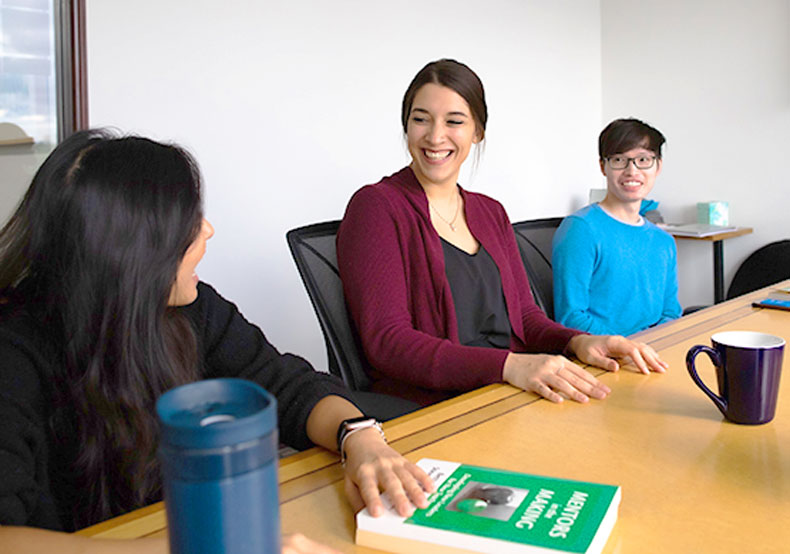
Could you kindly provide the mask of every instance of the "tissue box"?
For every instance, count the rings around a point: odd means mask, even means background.
[[[697,203],[697,217],[698,223],[705,224],[723,226],[729,225],[729,215],[728,202],[720,201],[714,201],[712,202],[703,202]]]

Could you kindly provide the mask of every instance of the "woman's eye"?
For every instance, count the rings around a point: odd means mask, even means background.
[[[446,123],[448,123],[448,125],[462,125],[463,123],[463,121],[457,120],[450,120]]]
[[[413,116],[412,119],[413,122],[417,123],[421,123],[425,122],[425,117]]]

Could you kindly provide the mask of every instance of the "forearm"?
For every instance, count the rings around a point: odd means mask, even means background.
[[[391,329],[385,332],[370,333],[370,342],[366,347],[366,354],[371,365],[378,371],[396,380],[416,386],[432,390],[470,390],[477,387],[501,381],[501,373],[507,351],[491,348],[461,345],[446,339],[438,338],[406,326],[396,329]]]
[[[353,404],[340,396],[330,395],[320,400],[311,411],[307,421],[307,434],[311,441],[333,452],[337,452],[337,432],[340,425],[344,420],[365,415]]]
[[[604,320],[594,316],[589,311],[579,310],[574,311],[557,317],[558,321],[567,327],[591,334],[600,335],[611,334]]]
[[[169,551],[167,541],[165,537],[131,540],[94,539],[77,535],[27,527],[0,526],[0,551],[21,554],[38,554],[42,552],[56,552],[63,554],[165,554]]]

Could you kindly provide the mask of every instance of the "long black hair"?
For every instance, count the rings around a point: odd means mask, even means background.
[[[184,149],[138,137],[119,137],[105,129],[79,132],[62,142],[41,165],[20,205],[0,233],[0,303],[22,303],[42,323],[61,358],[54,363],[49,389],[52,405],[50,424],[52,447],[64,457],[58,473],[71,490],[73,526],[78,527],[127,511],[159,497],[161,487],[156,455],[158,434],[154,408],[157,397],[173,386],[198,379],[196,340],[189,322],[167,305],[181,259],[198,233],[202,222],[201,183],[197,165]]]

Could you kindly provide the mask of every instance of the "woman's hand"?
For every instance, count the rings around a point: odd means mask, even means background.
[[[344,449],[346,453],[345,480],[345,492],[355,512],[366,506],[373,517],[383,514],[384,508],[380,495],[381,489],[386,493],[399,515],[406,517],[412,514],[416,506],[424,509],[428,504],[425,491],[433,492],[435,488],[431,479],[424,471],[406,459],[385,443],[378,430],[372,428],[356,432],[346,440]]]
[[[610,393],[610,389],[586,371],[563,356],[556,355],[526,354],[515,353],[511,352],[506,359],[503,371],[503,380],[526,391],[533,392],[556,403],[563,402],[562,392],[569,398],[579,402],[587,402],[590,398],[603,399]]]
[[[614,359],[629,357],[642,374],[648,374],[652,371],[664,374],[669,365],[662,361],[654,349],[645,343],[629,340],[622,336],[577,335],[569,341],[567,349],[581,361],[611,371],[619,370],[619,363]]]
[[[290,535],[284,535],[282,539],[282,554],[341,554],[336,550],[315,542],[298,533]]]

